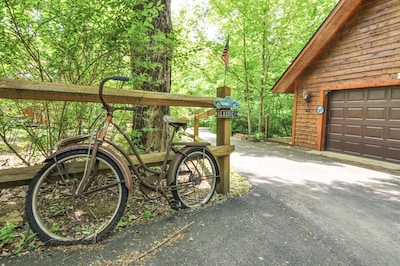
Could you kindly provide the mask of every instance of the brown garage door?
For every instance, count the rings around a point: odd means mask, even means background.
[[[393,162],[400,163],[400,87],[393,87],[391,88],[375,88],[334,91],[330,93],[328,112],[327,118],[326,150],[335,151]]]

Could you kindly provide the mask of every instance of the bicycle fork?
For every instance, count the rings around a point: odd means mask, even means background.
[[[93,179],[97,174],[99,166],[99,161],[95,158],[97,158],[97,154],[99,147],[103,142],[112,119],[112,112],[109,112],[103,125],[93,146],[92,151],[90,150],[91,146],[89,144],[88,154],[88,158],[90,155],[90,160],[86,160],[85,165],[85,170],[83,176],[76,189],[74,195],[78,197],[82,195],[84,191],[88,189],[90,185],[93,181]],[[92,181],[88,182],[89,176],[92,176]]]

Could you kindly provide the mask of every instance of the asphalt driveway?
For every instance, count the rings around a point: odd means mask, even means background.
[[[155,242],[189,224],[191,225],[182,232],[182,236],[171,245],[165,245],[142,263],[146,265],[400,265],[400,170],[383,168],[382,165],[373,166],[320,155],[305,149],[269,142],[252,142],[237,140],[231,141],[237,147],[231,158],[231,167],[243,175],[247,176],[253,185],[252,191],[245,196],[233,199],[218,205],[199,210],[179,213],[173,217],[134,228],[130,228],[119,235],[114,235],[102,243],[88,248],[78,248],[67,253],[55,250],[44,256],[31,255],[12,259],[0,260],[0,265],[68,265],[136,265],[130,258],[135,257],[132,250],[148,250]],[[212,140],[213,136],[203,131],[200,136]]]

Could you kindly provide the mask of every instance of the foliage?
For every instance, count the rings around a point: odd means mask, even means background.
[[[26,250],[32,250],[36,248],[35,243],[36,234],[31,232],[28,225],[25,227],[23,232],[17,233],[18,226],[7,222],[5,226],[0,229],[0,248],[7,247],[12,250],[13,253],[19,253]],[[8,247],[8,246],[12,245],[12,247]]]
[[[96,85],[102,77],[116,74],[132,76],[130,87],[137,88],[146,87],[150,84],[158,86],[164,82],[169,83],[165,76],[157,80],[156,69],[161,67],[156,58],[167,57],[172,68],[172,92],[190,95],[215,96],[217,86],[231,86],[233,97],[241,102],[240,117],[232,120],[232,132],[250,134],[256,132],[264,133],[264,121],[267,114],[270,118],[269,137],[291,135],[293,96],[271,94],[271,88],[307,42],[332,9],[337,0],[253,0],[235,1],[231,0],[187,1],[172,0],[176,3],[185,4],[183,8],[173,10],[172,23],[173,32],[166,34],[155,27],[154,22],[163,10],[162,0],[65,0],[61,1],[43,0],[5,0],[0,2],[0,78],[33,80],[73,84]],[[46,156],[63,137],[91,132],[94,127],[93,123],[101,110],[97,104],[83,103],[0,100],[0,127],[1,149],[13,152],[28,166],[37,160],[37,156]],[[230,67],[226,72],[221,57],[228,35],[230,36]],[[132,138],[140,141],[146,133],[143,128],[154,128],[150,121],[147,125],[139,125],[140,129],[131,131]],[[171,109],[171,115],[193,117],[193,109],[180,107]],[[137,117],[122,116],[122,124],[134,126]],[[215,119],[202,120],[202,125],[215,127]],[[145,115],[156,111],[150,108]],[[149,147],[144,144],[143,151]]]
[[[145,221],[149,221],[153,216],[154,218],[154,212],[156,209],[156,207],[152,205],[147,205],[145,210],[143,214],[144,218]]]
[[[155,39],[164,39],[160,33],[149,37],[147,32],[154,29],[152,22],[162,8],[160,1],[140,0],[99,0],[80,1],[72,0],[58,1],[44,0],[39,2],[34,0],[5,0],[0,2],[0,78],[33,80],[62,83],[91,85],[97,84],[101,78],[116,74],[129,76],[135,68],[147,69],[156,67],[157,63],[148,59],[144,48]],[[39,154],[45,156],[54,148],[59,140],[72,135],[87,133],[91,131],[92,124],[99,111],[98,104],[59,102],[22,101],[0,100],[0,136],[5,145],[0,148],[16,153],[23,163],[28,165],[35,161],[32,154]],[[139,87],[152,78],[145,74],[133,75],[131,86]],[[158,46],[152,48],[160,53],[164,51]]]
[[[157,9],[152,3],[139,11],[133,11],[136,5],[146,1],[111,0],[107,1],[80,1],[72,0],[58,1],[44,0],[39,2],[31,0],[4,0],[0,6],[2,14],[1,28],[2,32],[0,46],[2,52],[1,71],[0,76],[10,78],[21,78],[75,84],[92,84],[105,75],[124,74],[130,73],[130,49],[132,45],[143,47],[149,42],[145,32],[152,27],[150,22],[157,14]],[[152,62],[134,62],[144,65]],[[147,77],[137,77],[143,79]]]
[[[242,103],[240,111],[243,117],[232,121],[232,128],[234,132],[251,134],[256,131],[263,132],[264,119],[267,114],[271,117],[270,136],[286,136],[291,134],[291,121],[293,105],[293,95],[274,95],[269,91],[308,41],[332,9],[337,0],[246,0],[242,1],[222,0],[210,0],[208,6],[197,4],[190,8],[189,12],[181,11],[173,17],[177,23],[175,28],[179,33],[179,38],[187,49],[178,49],[174,63],[175,71],[174,76],[175,90],[199,95],[215,95],[216,86],[231,86],[234,98]],[[228,35],[230,42],[230,57],[229,70],[225,73],[221,55]],[[210,37],[210,29],[219,32]]]

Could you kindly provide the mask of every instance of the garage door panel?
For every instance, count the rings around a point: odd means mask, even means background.
[[[334,102],[338,102],[338,103],[346,101],[345,100],[345,96],[347,96],[343,93],[344,94],[338,93],[337,93],[333,95],[332,93],[331,97],[331,101]]]
[[[400,107],[392,107],[390,108],[389,109],[389,120],[391,120],[395,121],[400,122]]]
[[[386,109],[387,108],[381,107],[371,107],[366,109],[366,119],[382,120],[383,122],[386,118],[386,113],[385,115]]]
[[[364,91],[360,90],[351,90],[353,91],[349,91],[347,95],[345,95],[345,98],[347,98],[349,102],[355,101],[358,102],[363,102],[364,100]]]
[[[346,141],[345,144],[347,148],[346,151],[346,153],[350,153],[352,154],[359,155],[361,154],[360,151],[361,144],[358,142],[350,141]]]
[[[363,114],[364,112],[363,108],[359,108],[349,107],[351,108],[347,108],[347,114],[346,118],[351,119],[362,120]]]
[[[356,136],[360,136],[361,132],[361,126],[357,125],[347,125],[346,128],[345,134],[347,135]]]
[[[398,156],[400,152],[400,148],[389,148],[387,151],[386,157],[388,161],[392,162],[399,163],[400,161],[398,157]]]
[[[340,124],[331,124],[329,132],[331,134],[338,134],[339,136],[342,135],[343,129],[342,130],[342,125]]]
[[[400,142],[400,128],[391,128],[389,129],[389,133],[388,140],[389,140],[397,142]]]
[[[392,94],[390,98],[391,98],[391,100],[397,101],[395,100],[400,100],[400,91],[399,89],[395,89],[391,91],[391,95]]]
[[[394,87],[392,88],[383,88],[361,89],[334,91],[330,93],[328,110],[327,114],[326,147],[327,150],[338,151],[349,154],[357,155],[394,162],[400,163],[400,87]]]
[[[381,152],[382,154],[381,146],[379,145],[374,145],[366,144],[364,150],[363,154],[367,157],[371,157],[375,159],[380,159],[382,156]]]
[[[341,141],[337,139],[333,140],[330,140],[329,142],[330,150],[333,151],[339,151],[339,153],[342,149],[341,147],[343,146],[342,141]]]
[[[379,127],[367,126],[366,129],[365,134],[365,138],[372,138],[382,140],[384,139],[384,127]]]
[[[342,119],[343,119],[344,113],[344,109],[342,108],[332,108],[331,111],[331,118],[335,118],[336,117]]]
[[[387,90],[383,89],[368,89],[367,92],[368,98],[367,96],[367,101],[386,101],[387,99]]]

